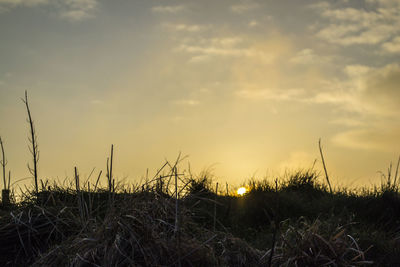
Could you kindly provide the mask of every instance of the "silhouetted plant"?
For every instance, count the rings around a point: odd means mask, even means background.
[[[2,165],[3,179],[2,199],[2,205],[5,207],[9,206],[10,202],[10,185],[11,175],[11,171],[9,171],[8,182],[7,184],[6,175],[6,169],[7,161],[5,155],[3,140],[2,139],[0,135],[0,144],[2,155],[2,160],[0,161],[1,167]]]
[[[27,91],[25,91],[25,98],[23,99],[22,100],[26,107],[27,112],[28,116],[27,122],[29,123],[30,131],[30,136],[28,139],[30,143],[30,148],[29,148],[33,158],[33,167],[31,167],[28,163],[28,169],[33,176],[35,186],[36,194],[39,192],[38,187],[38,173],[37,166],[39,159],[39,153],[37,141],[37,137],[36,132],[29,105]]]

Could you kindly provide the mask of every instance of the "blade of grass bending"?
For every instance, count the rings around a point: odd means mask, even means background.
[[[102,169],[99,173],[98,177],[96,181],[95,186],[93,191],[95,192],[97,189],[98,184],[102,173]]]
[[[109,177],[109,189],[111,193],[112,187],[112,176],[113,160],[113,145],[112,143],[111,148],[110,164]]]
[[[3,178],[4,188],[2,189],[6,190],[7,189],[6,186],[6,179],[5,170],[6,162],[4,149],[3,142],[0,136],[0,142],[2,153],[2,159],[1,163],[3,171]]]
[[[176,199],[175,208],[175,232],[177,233],[179,229],[179,224],[178,226],[179,220],[178,222],[179,202],[178,185],[178,178],[177,169],[175,165],[174,169],[175,175],[175,195]]]
[[[10,190],[10,186],[11,176],[11,171],[9,171],[9,176],[7,190]]]
[[[399,166],[400,162],[400,156],[399,156],[396,169],[394,180],[394,186],[396,186],[397,179],[398,175]]]
[[[331,195],[332,194],[332,190],[330,182],[328,175],[326,166],[322,150],[321,141],[321,137],[319,140],[319,147],[321,158],[323,165],[324,170],[326,179],[330,190]]]

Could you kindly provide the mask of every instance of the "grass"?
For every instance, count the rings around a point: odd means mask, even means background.
[[[400,216],[400,200],[397,186],[385,186],[361,192],[338,190],[332,192],[319,181],[319,177],[313,170],[299,171],[273,182],[269,180],[251,180],[246,184],[250,191],[242,197],[232,194],[216,194],[214,184],[206,172],[197,177],[178,172],[179,159],[175,164],[165,164],[162,170],[154,179],[132,187],[117,185],[110,188],[108,182],[104,188],[92,183],[79,187],[79,173],[70,186],[44,185],[37,194],[35,188],[24,192],[23,199],[2,208],[0,219],[0,265],[5,266],[69,266],[247,266],[356,266],[373,265],[391,266],[400,264],[400,237],[398,225]]]

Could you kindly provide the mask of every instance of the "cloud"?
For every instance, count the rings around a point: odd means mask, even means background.
[[[367,3],[372,4],[378,4],[382,6],[389,7],[399,7],[400,5],[400,1],[398,0],[366,0]]]
[[[357,129],[342,132],[336,135],[332,138],[332,142],[337,145],[343,147],[354,149],[369,150],[382,151],[393,152],[397,152],[400,148],[397,144],[400,137],[400,127],[388,127],[387,123],[386,125],[373,126],[373,127]]]
[[[97,0],[66,0],[64,3],[64,10],[60,12],[60,17],[66,19],[70,21],[79,21],[92,17],[95,10],[98,4]]]
[[[400,68],[399,64],[388,64],[381,67],[373,67],[361,65],[350,65],[344,68],[344,74],[345,72],[349,80],[339,81],[331,84],[327,83],[327,88],[320,92],[318,92],[312,100],[314,103],[329,104],[334,106],[340,108],[342,112],[337,112],[334,119],[329,122],[339,125],[338,130],[343,129],[332,137],[332,142],[341,147],[360,150],[391,152],[399,152],[400,146],[398,141],[400,137],[400,111],[398,108],[400,105],[400,91],[398,86],[400,83]]]
[[[390,41],[386,42],[382,45],[382,48],[386,51],[390,53],[400,53],[400,36],[397,36]]]
[[[340,125],[342,126],[353,127],[365,126],[366,123],[361,120],[352,118],[345,117],[347,118],[338,118],[330,121],[331,124]]]
[[[375,0],[369,2],[375,5],[368,9],[359,9],[351,7],[333,8],[329,3],[310,6],[317,11],[321,18],[329,22],[320,27],[316,35],[320,38],[331,43],[346,46],[361,44],[372,45],[381,44],[389,39],[400,31],[400,9],[391,7],[390,3],[399,1],[383,1]]]
[[[3,10],[9,11],[14,8],[19,7],[27,7],[46,6],[50,6],[55,7],[58,15],[61,19],[65,19],[71,21],[80,21],[94,16],[94,12],[98,5],[98,0],[0,0],[0,11]]]
[[[372,68],[368,66],[357,64],[359,65],[350,65],[346,66],[344,70],[347,75],[351,78],[359,78],[364,76],[370,72]]]
[[[340,80],[334,79],[325,81],[325,85],[321,87],[320,91],[316,93],[310,101],[316,103],[334,105],[344,110],[354,112],[364,116],[366,115],[381,118],[400,118],[400,112],[398,108],[400,104],[400,91],[398,86],[400,83],[400,68],[399,64],[389,64],[384,66],[375,68],[369,66],[359,65],[349,65],[344,68],[343,72],[347,75],[347,79]]]
[[[90,18],[92,15],[85,10],[68,10],[60,13],[60,17],[62,18],[73,22],[74,21],[80,21],[87,18]]]
[[[311,9],[316,10],[314,11],[320,12],[328,9],[332,6],[331,5],[330,3],[325,1],[321,1],[321,2],[314,3],[309,5],[308,7]]]
[[[200,104],[200,102],[196,100],[192,99],[180,99],[182,100],[177,100],[173,102],[174,104],[184,106],[196,106]]]
[[[256,21],[258,20],[251,20],[248,24],[248,26],[253,28],[254,27],[258,26],[260,24]]]
[[[201,63],[209,61],[212,58],[208,55],[198,55],[196,56],[192,56],[189,61],[189,63]]]
[[[151,9],[153,13],[174,14],[175,14],[184,10],[185,8],[185,6],[181,5],[177,5],[173,6],[155,6]]]
[[[0,0],[0,5],[16,7],[17,6],[26,6],[30,7],[43,4],[46,4],[50,2],[50,0]]]
[[[234,5],[233,4],[230,8],[233,13],[241,14],[248,11],[255,9],[259,6],[258,4],[250,1],[243,1],[242,3]]]
[[[232,56],[236,57],[245,56],[250,56],[254,53],[251,50],[243,48],[231,48],[216,46],[207,46],[207,47],[191,45],[186,45],[184,44],[179,47],[179,50],[189,53],[218,56]]]
[[[308,48],[300,51],[293,57],[290,60],[290,62],[297,64],[303,65],[307,65],[324,63],[330,60],[329,57],[325,56],[325,57],[317,55],[314,51],[313,49]]]
[[[49,4],[50,0],[0,0],[0,13],[6,12],[11,10],[12,9],[18,7],[34,7],[36,6]]]
[[[243,38],[235,37],[220,37],[218,38],[203,38],[189,39],[179,45],[176,50],[187,53],[192,55],[190,61],[191,62],[199,62],[209,60],[216,57],[234,58],[247,57],[256,57],[260,60],[267,62],[271,61],[275,54],[270,51],[266,51],[255,48],[244,42]]]
[[[179,23],[175,24],[169,23],[164,23],[163,26],[167,29],[171,31],[182,32],[186,32],[193,33],[203,31],[207,29],[208,29],[209,26],[205,25],[191,24]]]
[[[400,82],[400,66],[397,64],[390,64],[381,68],[372,70],[368,74],[363,77],[364,81],[364,87],[363,96],[365,100],[373,104],[378,109],[386,114],[400,114],[400,111],[397,110],[400,105],[400,92],[399,88]]]
[[[259,100],[261,99],[268,100],[279,100],[277,101],[298,100],[300,96],[301,97],[302,97],[304,93],[304,89],[249,89],[244,89],[236,92],[236,95],[243,98]]]

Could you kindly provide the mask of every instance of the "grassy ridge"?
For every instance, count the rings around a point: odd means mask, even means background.
[[[103,188],[88,184],[85,188],[59,187],[55,184],[50,187],[43,186],[39,194],[34,190],[26,192],[22,201],[3,206],[0,219],[0,265],[19,266],[25,265],[48,266],[116,266],[288,266],[351,266],[362,266],[371,264],[385,266],[400,265],[400,236],[399,232],[400,200],[397,186],[390,183],[378,188],[357,193],[341,190],[331,192],[319,182],[316,173],[312,171],[302,171],[294,173],[286,179],[278,180],[274,183],[264,180],[248,182],[249,192],[242,197],[232,194],[221,193],[216,194],[211,179],[205,174],[195,177],[179,173],[175,165],[171,170],[135,187],[114,186]],[[79,185],[79,176],[74,182]]]

